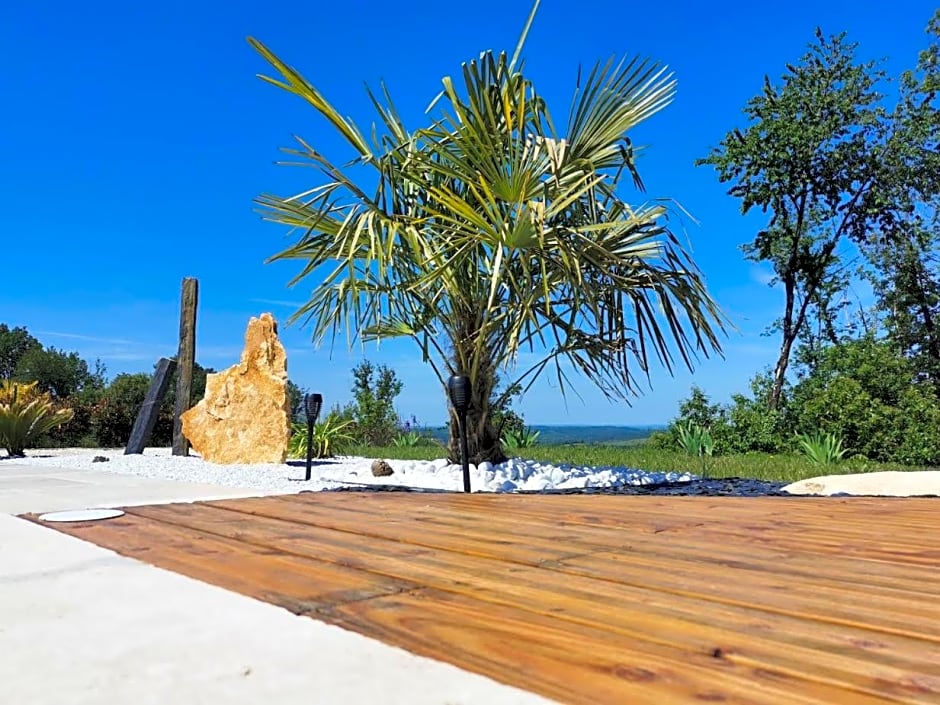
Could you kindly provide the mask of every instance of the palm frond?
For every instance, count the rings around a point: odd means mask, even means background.
[[[529,383],[551,366],[563,391],[569,388],[573,370],[612,397],[630,398],[650,376],[652,357],[671,372],[678,363],[691,367],[699,357],[718,352],[726,320],[707,292],[702,275],[665,225],[666,208],[660,203],[629,205],[621,195],[621,176],[626,173],[642,188],[627,132],[671,102],[676,83],[665,67],[640,59],[597,63],[574,93],[565,134],[557,134],[544,100],[522,70],[521,50],[535,10],[512,57],[487,51],[463,65],[459,76],[445,77],[427,126],[407,131],[384,84],[380,95],[368,94],[378,117],[368,142],[355,124],[340,115],[312,85],[258,42],[251,42],[283,78],[267,80],[301,97],[321,113],[372,168],[378,180],[371,195],[348,173],[301,139],[290,155],[317,168],[327,181],[294,197],[261,196],[258,200],[265,218],[299,231],[298,242],[271,258],[305,262],[292,285],[315,277],[314,295],[295,316],[305,317],[317,342],[343,332],[349,340],[405,336],[414,339],[439,375],[461,368],[475,377],[512,366],[523,350],[540,356],[519,377]]]

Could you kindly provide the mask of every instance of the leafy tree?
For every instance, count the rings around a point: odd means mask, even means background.
[[[193,368],[191,388],[191,402],[194,404],[203,399],[205,395],[206,384],[208,374],[216,373],[213,368],[204,368],[199,363],[194,361]],[[172,410],[175,409],[176,394],[178,379],[178,370],[175,370],[171,377],[165,398],[164,406]],[[156,368],[158,363],[154,363],[154,371]]]
[[[887,333],[912,361],[922,379],[930,381],[940,393],[940,271],[938,267],[937,234],[915,225],[902,236],[905,242],[894,242],[890,248],[885,248],[880,256],[881,266],[873,270],[875,288]]]
[[[888,333],[905,355],[913,361],[919,378],[930,381],[940,394],[940,240],[940,111],[937,104],[937,92],[940,88],[940,11],[936,12],[928,27],[928,32],[933,38],[932,44],[920,55],[917,70],[905,72],[900,78],[900,99],[892,114],[893,148],[881,163],[882,181],[889,193],[879,204],[875,215],[878,235],[867,242],[866,255],[872,266],[870,274]]]
[[[509,433],[517,437],[525,431],[525,422],[523,416],[512,408],[514,399],[520,395],[523,390],[521,384],[515,384],[505,388],[501,388],[499,377],[493,382],[493,396],[489,405],[492,423],[500,438],[505,438]]]
[[[127,444],[137,416],[151,384],[152,376],[145,373],[118,374],[108,386],[97,403],[93,417],[93,427],[97,442],[101,447],[121,447]],[[168,446],[172,441],[174,404],[169,394],[163,400],[149,443],[156,446]]]
[[[97,442],[101,447],[119,447],[125,445],[129,439],[137,413],[143,403],[152,378],[144,372],[134,374],[119,374],[111,382],[98,401],[93,417],[93,428]]]
[[[27,331],[26,327],[19,327],[9,328],[7,324],[0,322],[0,379],[12,379],[17,366],[22,357],[29,351],[42,349],[41,343]]]
[[[344,332],[352,339],[412,338],[444,387],[451,373],[468,374],[472,387],[468,420],[470,462],[501,461],[505,458],[490,405],[498,371],[518,373],[506,386],[526,385],[551,367],[564,394],[572,373],[583,375],[610,397],[631,399],[654,356],[671,372],[677,358],[691,368],[696,356],[718,351],[723,319],[692,262],[665,226],[663,203],[630,206],[620,195],[624,178],[641,188],[628,131],[670,103],[676,84],[661,66],[640,60],[600,63],[577,85],[567,124],[557,131],[547,106],[524,71],[521,53],[538,6],[537,0],[512,57],[487,51],[462,67],[462,83],[447,76],[427,127],[413,131],[405,126],[384,87],[380,97],[370,92],[380,123],[365,132],[344,116],[310,83],[258,41],[249,40],[281,77],[263,79],[305,100],[334,127],[355,155],[351,166],[341,167],[303,139],[288,154],[319,169],[325,180],[297,197],[260,196],[266,219],[299,229],[301,240],[271,259],[298,259],[305,263],[295,282],[314,274],[318,282],[312,297],[290,320],[304,319],[312,325],[315,343]],[[537,355],[534,365],[520,371],[514,368],[520,350]],[[450,458],[458,457],[455,419],[451,411]]]
[[[844,261],[838,246],[847,240],[862,241],[867,236],[872,212],[884,194],[878,166],[895,142],[886,137],[885,115],[876,86],[884,75],[874,62],[858,63],[855,59],[856,45],[846,42],[844,34],[827,37],[817,30],[816,39],[797,65],[788,65],[779,86],[766,77],[761,93],[747,102],[744,112],[750,123],[746,129],[730,131],[708,157],[696,163],[714,166],[722,183],[733,183],[728,193],[740,199],[744,214],[756,207],[771,215],[767,224],[743,250],[749,260],[770,262],[784,293],[784,312],[778,323],[782,338],[768,403],[774,409],[780,402],[793,347],[807,322],[812,307],[831,325],[831,295],[844,287]]]
[[[917,425],[914,420],[931,416],[926,407],[940,407],[929,386],[916,381],[914,367],[892,340],[867,337],[828,347],[818,359],[814,367],[806,372],[793,388],[793,407],[796,411],[795,430],[805,433],[832,433],[841,437],[849,455],[860,453],[870,458],[885,461],[911,462],[915,458],[922,460],[930,455],[929,444],[922,443],[919,452],[911,452],[906,436],[925,438],[933,433],[928,429]],[[904,453],[899,453],[901,447],[907,444],[909,449]],[[940,452],[938,445],[933,452]]]
[[[376,368],[366,359],[353,368],[353,385],[352,389],[354,400],[351,409],[359,442],[374,446],[389,446],[399,433],[399,419],[394,407],[394,401],[403,388],[403,384],[391,368],[381,365]]]
[[[756,375],[751,382],[751,395],[741,394],[733,394],[726,411],[727,427],[723,436],[723,449],[737,453],[756,452],[778,453],[788,450],[792,442],[792,418],[788,412],[787,386],[782,390],[777,405],[772,408],[768,402],[773,389],[774,377],[765,373]]]
[[[720,404],[713,404],[707,395],[700,387],[693,385],[689,398],[681,402],[679,408],[679,416],[676,422],[683,423],[689,423],[709,430],[723,421],[723,411]]]
[[[786,450],[790,444],[792,421],[787,411],[786,394],[782,394],[780,407],[770,410],[767,403],[772,385],[772,377],[767,373],[755,375],[750,384],[751,395],[733,393],[730,404],[713,403],[703,390],[693,385],[689,398],[680,403],[678,417],[671,422],[665,434],[655,434],[654,444],[660,447],[674,448],[680,440],[682,427],[706,430],[714,442],[716,453],[779,452]]]
[[[304,397],[307,390],[303,389],[292,380],[288,380],[287,385],[287,392],[290,403],[292,420],[298,421],[305,420],[305,415],[303,407]]]
[[[727,413],[721,404],[712,403],[709,397],[700,387],[693,385],[688,398],[680,402],[678,416],[669,424],[664,432],[656,432],[650,436],[650,441],[654,447],[673,449],[683,446],[683,434],[694,429],[706,433],[715,444],[715,449],[720,453],[727,444]]]
[[[13,375],[14,379],[22,381],[37,381],[40,389],[50,394],[56,399],[67,399],[83,392],[92,392],[103,389],[105,383],[103,366],[99,361],[92,372],[87,363],[75,352],[68,353],[54,348],[32,347],[19,358]]]

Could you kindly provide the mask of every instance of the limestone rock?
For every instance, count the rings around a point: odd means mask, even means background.
[[[878,472],[823,476],[805,479],[785,486],[781,489],[789,494],[812,495],[913,496],[940,496],[940,471],[885,471]]]
[[[206,461],[223,464],[285,463],[291,430],[290,422],[291,412],[287,384],[286,352],[277,335],[277,325],[272,315],[266,312],[258,318],[250,318],[245,336],[245,346],[239,363],[221,372],[207,375],[205,398],[181,416],[182,431],[194,450]]]
[[[387,461],[383,460],[374,460],[371,467],[372,474],[377,477],[391,476],[394,472],[394,471]]]

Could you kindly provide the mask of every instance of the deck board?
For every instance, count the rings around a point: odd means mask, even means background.
[[[568,703],[940,703],[940,501],[932,499],[821,498],[724,498],[404,493],[307,493],[291,496],[126,508],[126,516],[109,521],[54,525],[58,529],[132,557],[287,608]]]

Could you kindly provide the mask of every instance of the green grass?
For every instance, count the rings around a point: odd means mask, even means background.
[[[406,446],[402,447],[394,446],[385,447],[363,446],[355,446],[344,449],[343,454],[348,455],[375,458],[405,460],[432,460],[446,457],[447,451],[443,445],[421,445],[410,447]]]
[[[625,445],[541,445],[517,450],[517,456],[555,464],[606,466],[623,466],[650,471],[701,472],[701,461],[682,452],[655,448],[644,444]],[[918,468],[856,460],[850,460],[827,466],[814,465],[801,455],[775,455],[760,453],[751,453],[740,455],[716,456],[708,459],[709,477],[740,477],[764,480],[790,482],[821,475],[880,471],[885,470],[913,470]],[[414,447],[355,447],[346,451],[349,455],[405,460],[431,460],[445,456],[445,449],[441,446],[418,446]]]

